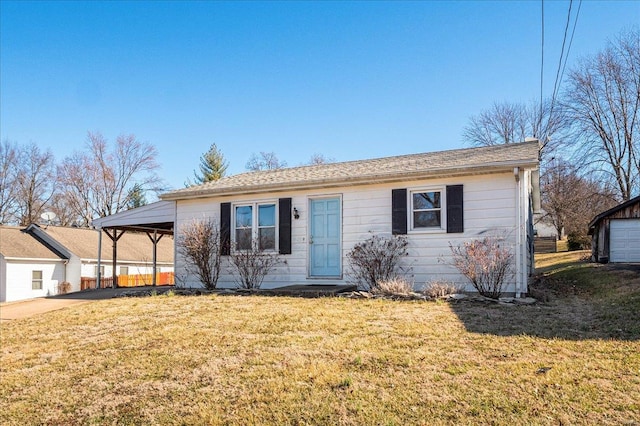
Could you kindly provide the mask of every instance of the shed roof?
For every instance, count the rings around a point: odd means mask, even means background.
[[[597,215],[589,224],[589,234],[592,234],[594,228],[601,220],[605,218],[637,203],[640,203],[640,196],[637,196],[612,208]]]
[[[61,260],[62,258],[46,247],[38,242],[30,235],[24,232],[22,227],[8,226],[0,226],[0,253],[7,258],[24,259],[34,259]]]
[[[520,143],[407,155],[365,160],[251,172],[225,177],[219,180],[166,193],[160,197],[164,200],[175,200],[223,195],[272,192],[277,190],[323,188],[386,182],[395,182],[412,179],[488,173],[518,166],[529,166],[534,167],[538,166],[539,145],[537,141]]]

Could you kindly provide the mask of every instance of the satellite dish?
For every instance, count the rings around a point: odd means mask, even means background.
[[[49,225],[51,221],[55,220],[57,217],[57,215],[53,212],[45,212],[41,214],[41,218],[47,222],[47,225]]]

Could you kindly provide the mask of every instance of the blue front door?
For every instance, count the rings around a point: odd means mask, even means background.
[[[341,203],[340,198],[323,198],[310,200],[310,233],[309,237],[310,251],[310,276],[315,277],[341,277]]]

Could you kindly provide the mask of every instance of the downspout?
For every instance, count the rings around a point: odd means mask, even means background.
[[[521,273],[521,254],[522,236],[521,225],[522,221],[521,214],[521,186],[520,171],[519,167],[515,167],[513,171],[516,183],[516,236],[515,259],[515,297],[519,299],[521,291],[520,283]]]

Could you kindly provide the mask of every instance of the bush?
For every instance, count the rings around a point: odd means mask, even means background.
[[[423,287],[422,293],[426,296],[433,298],[443,297],[451,294],[455,294],[461,291],[460,287],[450,282],[440,280],[436,280],[430,282]]]
[[[58,283],[57,290],[59,295],[60,294],[65,294],[71,291],[71,285],[70,283],[65,281],[65,282]]]
[[[245,249],[236,249],[231,252],[230,256],[231,268],[230,272],[234,275],[236,283],[238,288],[249,289],[259,289],[264,278],[280,261],[276,253],[272,253],[259,249],[257,241],[253,241],[249,248]]]
[[[221,246],[220,231],[217,223],[209,219],[207,220],[194,220],[182,227],[180,236],[176,244],[177,250],[183,257],[186,263],[186,269],[188,273],[197,276],[206,289],[212,290],[216,288],[220,270],[221,254]]]
[[[350,274],[353,281],[361,288],[375,291],[381,282],[389,281],[400,275],[403,271],[400,265],[401,259],[408,255],[407,247],[408,243],[406,236],[401,235],[388,237],[382,237],[377,235],[373,235],[364,241],[355,245],[347,254],[350,265]]]
[[[453,264],[472,284],[481,295],[492,298],[497,299],[502,295],[505,279],[511,274],[513,255],[511,250],[500,245],[504,238],[489,236],[483,238],[470,241],[454,247],[450,244],[453,260]]]
[[[582,235],[577,233],[570,233],[567,238],[568,251],[571,251],[589,249],[591,245],[591,240],[590,236],[586,235]]]
[[[400,295],[410,295],[413,291],[413,284],[405,279],[401,277],[394,277],[390,279],[378,282],[374,290],[372,290],[373,293],[387,296]]]

